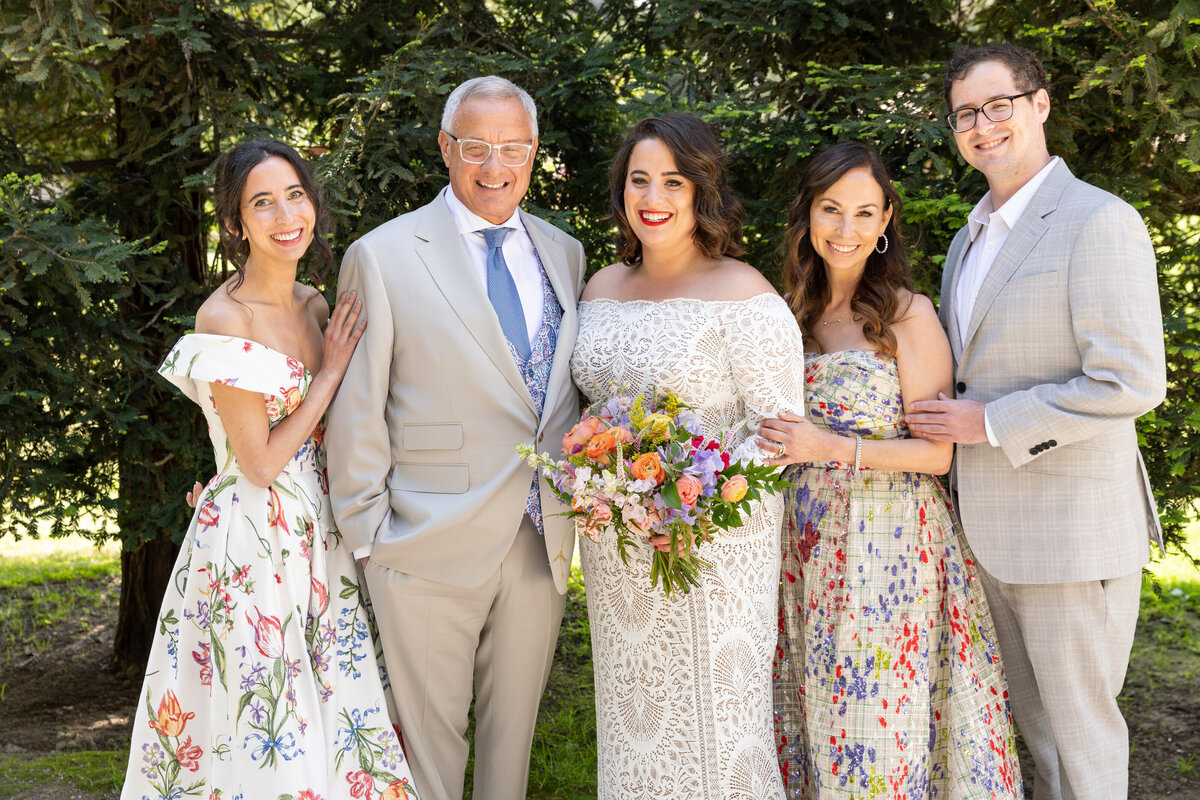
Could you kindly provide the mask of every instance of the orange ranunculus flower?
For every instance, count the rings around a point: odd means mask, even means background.
[[[562,445],[563,453],[569,456],[580,452],[598,431],[603,422],[600,418],[592,416],[579,421],[563,438]]]
[[[691,475],[682,475],[675,484],[682,504],[687,508],[693,507],[702,491],[702,486],[699,480]]]
[[[639,456],[634,462],[631,468],[631,474],[635,480],[653,479],[657,486],[665,481],[666,473],[659,455],[656,451]]]
[[[734,475],[724,482],[721,488],[720,495],[722,499],[731,502],[739,502],[744,498],[748,490],[748,482],[744,475]]]
[[[181,734],[188,720],[196,715],[192,712],[183,712],[178,700],[173,691],[168,689],[160,702],[156,717],[148,722],[150,727],[168,737],[175,738]]]
[[[628,445],[632,443],[633,439],[633,434],[626,428],[622,426],[615,426],[609,429],[609,432],[613,434],[622,445]]]
[[[399,781],[394,782],[387,787],[380,796],[380,800],[407,800],[410,796],[407,788],[409,784],[408,778],[404,778]]]
[[[587,457],[603,466],[607,466],[610,462],[609,453],[616,451],[618,445],[617,438],[609,430],[594,435],[588,443],[586,453]]]

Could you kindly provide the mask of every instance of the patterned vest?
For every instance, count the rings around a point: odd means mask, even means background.
[[[536,412],[540,417],[543,411],[562,315],[562,310],[547,276],[541,259],[535,248],[534,253],[538,264],[543,290],[543,314],[528,360],[524,359],[509,341],[509,350],[533,399]],[[539,534],[543,534],[543,520],[538,482],[539,475],[536,470],[526,505],[526,512],[534,523]]]

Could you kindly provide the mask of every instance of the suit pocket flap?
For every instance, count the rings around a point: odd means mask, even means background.
[[[467,464],[432,464],[394,463],[388,487],[392,490],[434,493],[459,494],[467,492],[469,485],[469,473]]]
[[[403,429],[403,445],[406,450],[442,450],[461,449],[463,442],[462,424],[457,423],[444,423],[440,424],[404,424]]]

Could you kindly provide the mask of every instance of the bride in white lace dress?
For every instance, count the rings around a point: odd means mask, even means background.
[[[599,271],[585,289],[579,312],[580,328],[571,366],[576,383],[593,400],[608,394],[611,380],[625,384],[634,394],[670,390],[698,412],[706,436],[744,421],[733,437],[735,459],[767,458],[752,432],[761,420],[785,409],[801,413],[803,394],[803,350],[798,327],[785,303],[757,270],[732,258],[741,254],[741,208],[726,186],[719,146],[709,127],[691,115],[670,114],[642,121],[631,132],[615,158],[610,183],[620,261]],[[702,571],[700,587],[669,599],[649,581],[650,546],[631,551],[628,565],[621,562],[611,530],[598,542],[580,538],[595,664],[600,798],[643,799],[764,800],[784,797],[774,746],[771,674],[776,639],[782,498],[770,495],[755,507],[745,527],[720,534],[697,551],[713,567]],[[665,535],[650,540],[657,547],[667,547]]]

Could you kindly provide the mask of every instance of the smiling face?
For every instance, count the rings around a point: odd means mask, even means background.
[[[970,131],[953,134],[959,151],[967,162],[985,175],[993,194],[994,207],[998,208],[1050,161],[1043,125],[1049,114],[1049,99],[1046,91],[1042,89],[1029,96],[1013,100],[1013,116],[998,123],[991,121],[981,112],[976,115],[976,124]],[[962,79],[954,83],[950,91],[951,109],[976,108],[994,99],[1019,94],[1026,90],[1018,86],[1009,68],[998,61],[983,61],[971,68]]]
[[[632,229],[644,248],[657,248],[690,244],[696,227],[696,220],[694,211],[695,185],[678,170],[674,156],[668,147],[658,138],[649,138],[636,143],[630,155],[624,190],[624,211]]]
[[[270,262],[290,263],[293,267],[306,251],[314,236],[316,214],[313,202],[305,190],[295,169],[283,158],[271,156],[258,164],[248,173],[241,200],[240,211],[242,233],[249,245],[249,259],[261,265]]]
[[[861,274],[868,258],[885,230],[893,212],[891,207],[885,208],[886,201],[883,190],[867,166],[848,170],[838,181],[817,196],[810,207],[809,236],[812,247],[830,270],[844,270],[851,274]]]
[[[463,102],[455,116],[451,132],[460,139],[474,139],[492,144],[517,143],[534,145],[526,164],[518,167],[505,166],[501,162],[499,152],[494,147],[484,164],[471,164],[462,159],[458,143],[444,131],[439,132],[438,141],[444,161],[449,171],[451,187],[456,197],[474,214],[494,224],[503,223],[511,217],[527,191],[536,154],[537,143],[529,117],[520,101],[515,98],[474,97]]]

